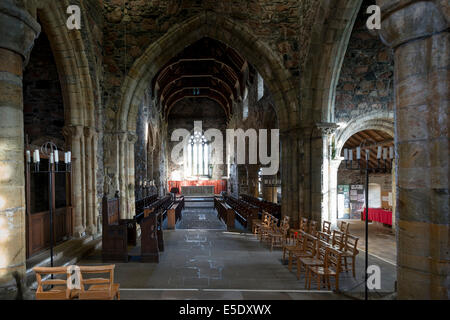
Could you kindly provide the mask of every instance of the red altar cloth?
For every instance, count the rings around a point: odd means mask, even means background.
[[[392,226],[392,212],[379,208],[369,208],[369,214],[368,212],[369,220],[378,222]],[[365,220],[365,209],[364,207],[361,217],[362,220]]]
[[[221,191],[227,191],[227,181],[225,180],[196,180],[190,181],[192,180],[187,180],[185,181],[168,181],[168,187],[169,193],[172,188],[178,188],[178,189],[181,194],[181,186],[214,186],[214,193],[219,195]]]

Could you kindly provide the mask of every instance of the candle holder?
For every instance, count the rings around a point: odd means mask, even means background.
[[[387,158],[388,149],[378,146],[377,155],[377,167],[373,168],[369,167],[370,153],[369,144],[368,146],[365,139],[356,150],[357,162],[357,166],[353,166],[353,150],[344,149],[345,170],[356,170],[365,172],[365,271],[365,300],[368,300],[368,288],[367,284],[368,276],[367,270],[368,270],[368,213],[369,206],[368,199],[369,175],[372,173],[392,173],[392,165],[394,157],[394,151],[392,145],[389,149],[389,161]],[[365,148],[365,167],[361,167],[361,148]],[[381,151],[383,151],[383,160],[381,160]]]
[[[33,159],[31,159],[31,151],[26,149],[26,163],[28,171],[32,174],[48,174],[49,201],[50,233],[50,256],[51,268],[53,265],[54,232],[53,223],[53,204],[55,196],[53,190],[53,179],[55,174],[60,173],[71,173],[71,152],[69,151],[64,153],[65,158],[64,160],[64,164],[61,165],[59,159],[59,152],[56,145],[50,141],[42,145],[40,149],[35,149],[33,152]],[[48,157],[48,166],[47,170],[40,170],[40,153]]]

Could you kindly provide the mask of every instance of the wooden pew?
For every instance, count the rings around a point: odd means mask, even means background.
[[[258,207],[257,207],[245,202],[230,196],[224,196],[225,202],[235,210],[236,214],[236,219],[248,229],[252,231],[252,226],[253,220],[258,217]]]
[[[217,209],[219,219],[220,219],[227,225],[227,229],[229,230],[234,228],[235,226],[235,212],[228,204],[216,197],[214,199],[214,204],[216,211]]]
[[[107,199],[106,195],[104,195],[102,203],[102,260],[118,260],[126,262],[128,261],[128,250],[127,246],[128,240],[128,226],[129,220],[120,219],[120,200],[118,196],[112,199]]]
[[[184,208],[184,196],[180,196],[182,197],[177,197],[173,204],[168,208],[167,213],[168,225],[168,229],[175,229],[175,226],[178,220],[182,219],[182,211]]]
[[[164,245],[162,225],[163,218],[166,213],[167,209],[172,203],[171,196],[168,195],[156,201],[152,206],[144,209],[144,213],[136,218],[141,227],[141,260],[145,262],[159,262],[159,252],[164,251]]]
[[[269,202],[265,200],[260,198],[256,198],[249,195],[243,194],[240,195],[240,200],[241,200],[259,208],[259,214],[261,217],[262,213],[262,212],[266,212],[272,215],[278,219],[280,220],[281,218],[281,205],[275,203]]]

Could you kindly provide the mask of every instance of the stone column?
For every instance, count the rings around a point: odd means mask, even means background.
[[[95,177],[95,168],[94,164],[95,158],[95,153],[93,153],[93,137],[95,133],[95,129],[87,127],[84,128],[85,146],[85,183],[86,205],[86,232],[91,235],[96,234],[95,207],[95,202],[96,194],[94,193]]]
[[[137,141],[137,137],[136,133],[130,132],[128,133],[127,146],[128,150],[127,153],[128,159],[127,176],[128,182],[127,186],[128,194],[127,200],[128,204],[127,208],[129,209],[127,214],[128,218],[132,218],[135,213],[135,163],[134,154],[135,156],[134,150],[135,144]]]
[[[99,225],[100,227],[99,219],[100,215],[99,208],[99,204],[97,194],[98,194],[97,183],[97,179],[98,161],[97,163],[98,145],[99,135],[96,129],[91,129],[95,131],[92,136],[92,169],[91,167],[92,173],[92,187],[93,217],[93,221],[96,233],[99,233]]]
[[[394,50],[395,64],[395,127],[396,133],[395,150],[397,157],[397,192],[398,228],[397,273],[398,299],[449,299],[449,263],[450,259],[449,212],[449,121],[448,117],[449,83],[449,65],[450,39],[448,29],[448,11],[444,10],[442,1],[422,1],[418,2],[409,0],[395,1],[377,0],[384,18],[382,22],[380,33],[382,40]]]
[[[326,220],[336,224],[336,213],[337,191],[337,168],[339,167],[340,161],[336,161],[332,159],[332,152],[331,148],[332,144],[332,136],[337,129],[337,125],[333,123],[318,123],[317,126],[322,135],[322,168],[321,191],[321,207],[322,211],[320,216],[320,220],[316,220],[319,222]]]
[[[22,71],[24,67],[24,61],[28,60],[33,43],[40,31],[40,26],[28,13],[21,8],[16,7],[12,0],[1,0],[0,5],[0,135],[0,294],[2,289],[12,284],[11,272],[17,271],[24,273],[26,268],[25,223],[24,135],[23,117]]]
[[[127,158],[126,154],[127,150],[127,146],[126,142],[127,138],[127,133],[123,132],[118,134],[119,144],[119,166],[118,170],[119,180],[120,202],[120,219],[127,219],[127,176],[126,172],[127,164]]]
[[[65,126],[63,129],[63,135],[65,136],[66,142],[72,154],[72,179],[73,201],[72,206],[74,215],[73,228],[74,232],[73,236],[78,237],[84,236],[85,232],[85,219],[83,183],[82,146],[83,126]]]
[[[301,186],[303,180],[302,171],[300,167],[303,162],[303,143],[301,137],[301,129],[296,128],[280,133],[281,143],[280,142],[281,152],[281,168],[280,166],[282,185],[282,199],[281,203],[282,207],[282,215],[288,215],[291,219],[291,225],[297,228],[301,214],[300,209],[302,208],[303,200],[303,192]]]

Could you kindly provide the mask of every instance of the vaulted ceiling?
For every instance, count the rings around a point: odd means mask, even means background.
[[[166,118],[175,104],[179,101],[185,98],[208,98],[218,103],[224,110],[228,118],[232,114],[232,101],[242,98],[245,88],[245,83],[247,79],[249,66],[243,57],[233,49],[218,41],[205,37],[185,49],[170,60],[156,75],[152,81],[152,91],[156,100],[161,106]]]

